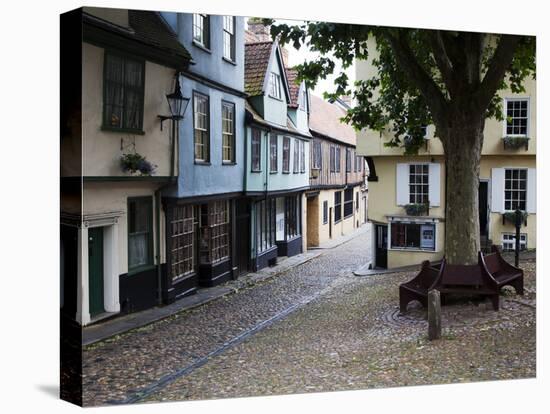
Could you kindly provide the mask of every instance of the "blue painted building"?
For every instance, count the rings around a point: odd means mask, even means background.
[[[161,12],[162,17],[176,34],[180,42],[191,53],[192,61],[188,70],[181,72],[180,79],[182,94],[191,99],[183,120],[179,122],[178,154],[179,158],[177,185],[165,189],[163,196],[166,214],[166,267],[163,290],[164,300],[168,303],[179,297],[192,293],[200,286],[212,286],[236,277],[238,273],[248,270],[248,262],[238,263],[238,254],[242,250],[246,253],[249,248],[247,244],[239,243],[241,238],[236,229],[236,211],[246,204],[243,199],[245,161],[244,156],[245,134],[244,125],[245,105],[244,78],[244,19],[240,17],[197,14]]]
[[[245,47],[245,89],[249,96],[246,106],[245,193],[250,200],[251,225],[250,230],[250,249],[252,268],[256,270],[275,263],[278,256],[292,256],[305,250],[305,192],[309,187],[310,134],[308,124],[309,101],[306,85],[296,83],[294,71],[286,67],[284,51],[276,41],[272,41],[262,24],[249,22],[249,30]]]

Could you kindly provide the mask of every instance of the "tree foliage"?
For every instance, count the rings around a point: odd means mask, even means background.
[[[335,73],[335,89],[325,95],[326,99],[346,95],[352,96],[356,104],[343,119],[358,130],[365,128],[377,131],[391,128],[393,138],[385,145],[404,147],[406,153],[415,153],[423,142],[425,125],[436,125],[435,134],[445,143],[448,129],[453,127],[449,115],[460,111],[503,120],[501,100],[496,92],[508,88],[515,93],[524,91],[523,82],[528,76],[535,77],[535,38],[528,36],[505,35],[404,28],[394,28],[321,22],[306,22],[294,25],[276,24],[272,19],[264,19],[264,24],[271,24],[271,35],[284,45],[289,43],[298,50],[304,45],[320,54],[318,58],[298,65],[298,78],[305,81],[308,87],[313,88],[319,80]],[[374,70],[370,78],[359,80],[352,84],[344,71],[357,60],[371,60]],[[342,71],[336,75],[336,59],[341,63]],[[376,54],[368,48],[376,47]],[[368,42],[372,38],[376,42]]]

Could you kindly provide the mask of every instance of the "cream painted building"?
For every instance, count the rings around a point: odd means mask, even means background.
[[[306,193],[307,201],[307,247],[315,247],[320,246],[329,241],[351,233],[366,223],[367,205],[367,189],[365,183],[365,160],[357,155],[355,146],[356,138],[354,130],[348,125],[341,123],[340,119],[345,115],[345,108],[341,107],[339,103],[331,103],[311,94],[311,105],[309,127],[313,137],[310,150],[310,190]]]
[[[154,306],[160,302],[161,280],[165,271],[165,236],[164,213],[161,201],[161,188],[174,184],[177,177],[177,143],[171,133],[171,120],[164,121],[162,129],[158,115],[171,115],[166,96],[175,90],[175,74],[189,63],[190,56],[156,12],[113,9],[84,8],[74,12],[62,24],[80,25],[84,41],[73,45],[73,52],[81,54],[81,84],[72,85],[81,91],[80,105],[74,104],[66,115],[66,125],[61,140],[62,214],[61,220],[62,270],[62,300],[65,313],[83,326],[114,314],[131,312]],[[121,158],[126,155],[135,162],[124,169]]]
[[[383,145],[391,139],[392,132],[388,128],[381,133],[367,130],[357,133],[357,153],[366,157],[369,168],[369,199],[368,220],[373,224],[373,246],[376,266],[391,268],[419,263],[425,260],[439,260],[444,256],[445,212],[445,193],[453,188],[445,188],[445,166],[443,149],[440,140],[434,136],[434,127],[429,125],[426,132],[425,145],[416,156],[404,156],[402,148],[390,148]],[[527,223],[521,227],[521,248],[536,249],[536,81],[529,78],[525,82],[526,93],[516,94],[508,90],[500,92],[506,120],[487,119],[480,168],[480,225],[482,245],[495,244],[506,250],[515,248],[515,227],[503,219],[503,214],[519,208],[528,213]],[[357,80],[367,79],[374,75],[370,60],[376,56],[372,52],[369,61],[356,61]],[[405,206],[429,200],[429,212],[421,216],[407,214]],[[522,146],[513,148],[504,137],[516,137]]]

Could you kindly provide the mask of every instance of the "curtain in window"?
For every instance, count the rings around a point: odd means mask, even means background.
[[[105,101],[106,120],[107,125],[114,127],[122,127],[123,95],[123,88],[124,76],[123,74],[124,62],[121,57],[112,55],[105,55],[105,86],[106,92]]]
[[[129,267],[135,267],[147,264],[148,254],[148,246],[147,233],[143,234],[134,234],[129,236],[129,256],[130,260]]]
[[[125,83],[126,87],[124,123],[125,128],[137,129],[140,128],[140,119],[142,119],[140,100],[141,100],[141,88],[143,80],[142,77],[142,64],[138,62],[126,61],[125,68]]]

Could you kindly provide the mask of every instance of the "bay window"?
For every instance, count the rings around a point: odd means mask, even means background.
[[[230,254],[230,202],[226,200],[215,201],[200,205],[200,232],[201,236],[200,241],[200,264],[213,264],[228,258]]]
[[[425,224],[421,223],[391,222],[391,249],[403,249],[422,250],[435,251],[435,224],[430,223]]]
[[[195,238],[195,207],[192,205],[172,206],[170,217],[170,221],[168,226],[169,236],[168,245],[170,261],[168,270],[171,278],[175,280],[195,272],[195,267],[196,263],[195,252],[196,245]]]

